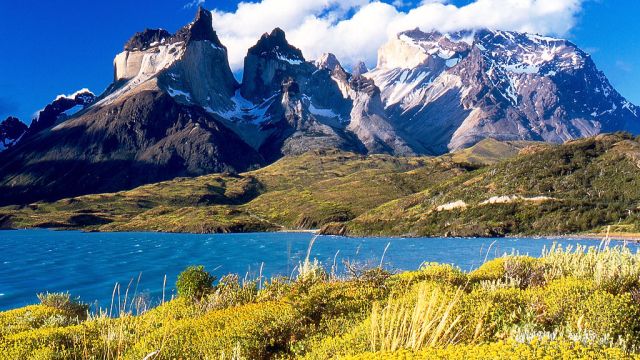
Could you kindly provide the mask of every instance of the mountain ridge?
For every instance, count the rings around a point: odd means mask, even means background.
[[[410,30],[398,34],[380,49],[377,67],[370,70],[362,63],[356,65],[352,74],[346,71],[335,55],[328,53],[315,61],[308,61],[300,50],[288,42],[284,31],[278,28],[264,34],[246,54],[242,83],[238,83],[231,71],[226,48],[215,33],[211,13],[200,6],[193,21],[173,34],[161,29],[150,29],[134,34],[114,60],[114,83],[99,97],[78,99],[85,108],[70,116],[64,106],[31,131],[32,135],[14,139],[0,157],[0,204],[59,198],[103,191],[123,190],[146,183],[222,171],[240,172],[276,161],[282,157],[335,149],[365,154],[384,153],[395,155],[437,155],[467,148],[487,138],[502,141],[542,141],[557,143],[614,131],[640,132],[639,109],[618,94],[588,55],[569,41],[525,33],[485,30],[445,33]],[[141,171],[127,171],[124,163]],[[109,180],[98,174],[110,173]],[[80,174],[77,180],[67,174]],[[82,186],[67,186],[82,181]]]

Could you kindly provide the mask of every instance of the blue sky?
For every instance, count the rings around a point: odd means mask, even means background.
[[[28,122],[35,112],[60,94],[70,93],[85,87],[99,94],[110,84],[113,75],[112,62],[115,55],[122,50],[123,45],[132,34],[145,28],[161,27],[173,32],[192,19],[195,8],[184,7],[188,0],[113,0],[107,1],[43,0],[36,2],[1,1],[0,6],[0,43],[3,47],[0,65],[0,120],[10,115],[16,115]],[[575,16],[575,22],[564,35],[592,55],[597,65],[623,95],[636,104],[640,104],[640,23],[636,20],[640,11],[640,0],[584,0]],[[207,0],[204,5],[210,9],[218,9],[221,17],[227,11],[232,17],[237,7],[237,0]],[[410,1],[395,0],[399,12],[406,12],[418,5]],[[471,0],[459,1],[451,0],[450,4],[460,7],[469,4]],[[285,0],[296,6],[308,0]],[[339,16],[350,17],[355,11],[350,9]],[[580,3],[580,0],[554,0],[570,3]],[[257,35],[250,34],[247,39],[257,40]],[[564,24],[544,24],[538,26],[560,26]],[[269,29],[256,29],[256,34]],[[355,3],[368,0],[348,0]],[[545,0],[522,0],[528,2]],[[225,34],[220,31],[224,42]],[[245,50],[240,48],[238,54]]]

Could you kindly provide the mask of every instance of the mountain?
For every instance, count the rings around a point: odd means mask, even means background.
[[[305,60],[300,50],[289,44],[283,31],[277,28],[270,33],[265,33],[255,45],[249,49],[245,62],[242,85],[240,91],[243,101],[255,102],[255,107],[264,109],[262,116],[254,121],[253,137],[258,136],[259,142],[251,141],[265,158],[272,161],[286,155],[297,155],[311,150],[326,149],[358,150],[358,145],[351,136],[344,131],[343,123],[348,117],[350,102],[343,97],[338,86],[331,78],[331,72],[327,69],[319,69],[312,63]]]
[[[117,55],[114,61],[114,82],[107,91],[85,108],[68,119],[60,119],[58,113],[67,107],[44,110],[35,124],[43,124],[34,132],[9,149],[0,153],[0,203],[26,203],[38,200],[51,200],[82,194],[116,191],[180,176],[191,176],[220,171],[242,171],[264,164],[263,158],[233,131],[224,126],[222,120],[206,111],[203,106],[229,109],[234,105],[230,99],[238,86],[228,65],[226,49],[221,45],[212,27],[210,12],[200,9],[194,21],[172,35],[162,30],[149,30],[135,35],[127,43],[123,52]]]
[[[314,61],[306,60],[301,50],[288,42],[285,32],[278,28],[262,35],[246,54],[241,83],[236,80],[229,66],[227,51],[215,31],[211,13],[200,7],[193,21],[174,34],[162,29],[149,29],[135,34],[114,59],[114,82],[99,97],[86,90],[59,97],[40,112],[24,135],[4,136],[0,161],[0,204],[25,203],[89,194],[124,190],[159,181],[218,172],[238,173],[263,166],[286,156],[298,156],[311,151],[343,151],[363,154],[418,155],[440,155],[453,151],[474,163],[476,158],[492,157],[491,145],[478,154],[459,152],[488,138],[498,142],[497,153],[518,149],[517,142],[540,141],[559,143],[606,132],[625,131],[640,133],[639,109],[618,94],[588,55],[569,41],[522,33],[484,30],[449,33],[408,31],[398,34],[380,49],[376,68],[370,70],[361,61],[349,73],[334,54],[326,53]]]
[[[482,30],[442,34],[438,32],[426,33],[416,29],[399,34],[380,49],[377,68],[365,74],[381,88],[385,111],[396,127],[410,136],[417,152],[438,154],[470,146],[485,138],[504,140],[532,140],[559,143],[600,133],[624,130],[636,133],[640,131],[640,110],[620,95],[596,67],[590,56],[569,41],[515,32]]]

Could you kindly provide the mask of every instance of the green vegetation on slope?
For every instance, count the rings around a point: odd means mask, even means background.
[[[110,194],[89,195],[50,203],[37,203],[24,207],[7,207],[0,209],[0,226],[7,228],[41,227],[58,228],[75,228],[106,231],[124,231],[128,230],[186,232],[234,232],[316,228],[331,221],[347,221],[388,201],[417,192],[443,179],[455,176],[466,170],[453,162],[426,158],[399,158],[383,155],[364,156],[336,151],[332,152],[312,152],[296,157],[285,158],[272,165],[256,171],[240,174],[216,174],[193,178],[183,178],[140,187],[133,190]]]
[[[324,231],[345,233],[353,235],[398,235],[421,236],[443,235],[454,236],[498,236],[511,234],[532,235],[553,235],[602,230],[604,226],[613,225],[615,231],[638,232],[640,196],[640,142],[623,133],[579,140],[556,146],[527,148],[517,157],[456,177],[420,192],[382,205],[345,224],[332,224]]]
[[[322,229],[323,233],[356,235],[453,236],[554,235],[587,232],[601,232],[610,225],[614,232],[640,233],[638,210],[640,199],[640,142],[627,134],[612,134],[555,145],[526,142],[502,142],[486,140],[469,149],[435,158],[377,155],[365,156],[337,151],[311,152],[300,156],[285,158],[265,168],[242,174],[215,174],[194,178],[185,178],[144,186],[125,192],[84,196],[51,203],[36,203],[28,206],[0,208],[0,228],[45,227],[113,231],[224,232],[270,231],[288,229]]]
[[[538,259],[513,255],[497,258],[469,274],[449,265],[428,264],[417,271],[392,274],[378,268],[364,269],[340,278],[328,273],[315,261],[306,261],[295,278],[276,278],[269,281],[239,281],[236,275],[225,276],[212,286],[212,280],[203,268],[192,267],[180,276],[179,297],[149,311],[136,312],[131,305],[139,303],[130,299],[114,318],[102,313],[80,318],[67,301],[52,301],[0,313],[0,359],[11,359],[366,359],[544,359],[639,359],[640,339],[640,255],[622,247],[595,249],[565,249],[554,247]]]

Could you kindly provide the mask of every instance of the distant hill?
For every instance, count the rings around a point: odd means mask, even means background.
[[[640,231],[640,143],[636,139],[622,133],[577,140],[561,145],[524,148],[517,157],[470,172],[417,193],[385,204],[343,224],[328,225],[323,232],[354,235],[451,236],[557,235],[591,231],[602,232],[604,226],[612,224],[614,231]]]
[[[485,141],[463,152],[437,157],[396,157],[388,155],[362,155],[337,151],[314,151],[284,158],[261,169],[240,174],[215,174],[192,178],[183,178],[144,186],[125,192],[82,196],[58,201],[0,208],[0,226],[7,228],[39,227],[113,231],[221,232],[269,231],[322,228],[322,232],[341,235],[456,236],[549,235],[602,231],[604,226],[613,225],[615,231],[640,232],[638,212],[640,201],[640,142],[627,134],[613,134],[578,140],[562,145]]]

